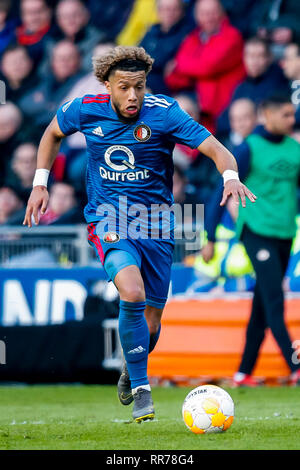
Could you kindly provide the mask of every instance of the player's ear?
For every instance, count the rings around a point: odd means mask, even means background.
[[[111,93],[111,89],[110,82],[109,81],[105,81],[104,84],[105,85],[107,90],[109,94]]]

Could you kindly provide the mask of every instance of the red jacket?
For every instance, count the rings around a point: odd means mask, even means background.
[[[230,24],[226,17],[222,22],[220,32],[210,37],[208,41],[204,43],[200,36],[201,31],[198,28],[188,35],[182,44],[175,59],[176,65],[174,69],[166,78],[166,82],[170,89],[175,91],[188,88],[195,87],[197,94],[200,108],[203,113],[210,115],[213,121],[226,107],[229,103],[233,92],[238,84],[242,81],[245,76],[245,71],[242,59],[243,49],[243,41],[240,32]]]

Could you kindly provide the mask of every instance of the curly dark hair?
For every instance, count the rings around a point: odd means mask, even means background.
[[[147,76],[151,69],[154,61],[146,52],[144,48],[133,46],[118,46],[111,49],[109,52],[102,56],[94,56],[92,60],[94,73],[98,80],[103,83],[108,80],[109,76],[112,71],[117,69],[131,71],[144,70]]]

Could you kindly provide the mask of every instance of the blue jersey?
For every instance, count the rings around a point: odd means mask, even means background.
[[[182,110],[174,99],[163,95],[146,94],[137,121],[128,123],[121,121],[111,105],[110,95],[106,94],[89,95],[69,101],[60,107],[57,113],[57,118],[60,129],[66,136],[78,131],[83,133],[86,139],[87,147],[87,162],[86,185],[88,200],[84,213],[87,222],[97,222],[103,218],[103,211],[98,209],[105,205],[109,205],[115,208],[117,215],[120,216],[120,198],[127,197],[127,220],[129,224],[137,216],[128,210],[133,205],[143,205],[148,209],[154,204],[171,206],[174,202],[172,192],[172,184],[173,168],[172,153],[176,143],[185,144],[192,148],[198,147],[210,134],[208,130],[193,120],[187,113]]]

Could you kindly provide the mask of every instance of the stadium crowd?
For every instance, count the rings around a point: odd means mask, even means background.
[[[181,107],[195,119],[203,124],[233,152],[254,129],[261,124],[260,103],[276,92],[293,94],[296,108],[296,122],[293,137],[300,142],[300,97],[296,85],[300,86],[300,2],[296,0],[162,0],[115,0],[107,2],[96,0],[0,0],[0,77],[6,88],[6,102],[0,105],[0,224],[21,224],[32,184],[38,145],[43,132],[61,104],[77,96],[105,92],[104,86],[97,81],[92,72],[92,56],[104,54],[113,45],[142,45],[155,61],[147,82],[149,91],[155,94],[162,93],[176,97]],[[50,205],[40,222],[45,225],[83,222],[82,209],[86,202],[84,175],[86,161],[85,142],[80,134],[74,134],[64,140],[51,173],[50,182]],[[211,161],[183,145],[175,145],[174,201],[182,204],[187,201],[207,204],[220,177]],[[227,217],[230,230],[233,226],[234,216],[229,203]]]

